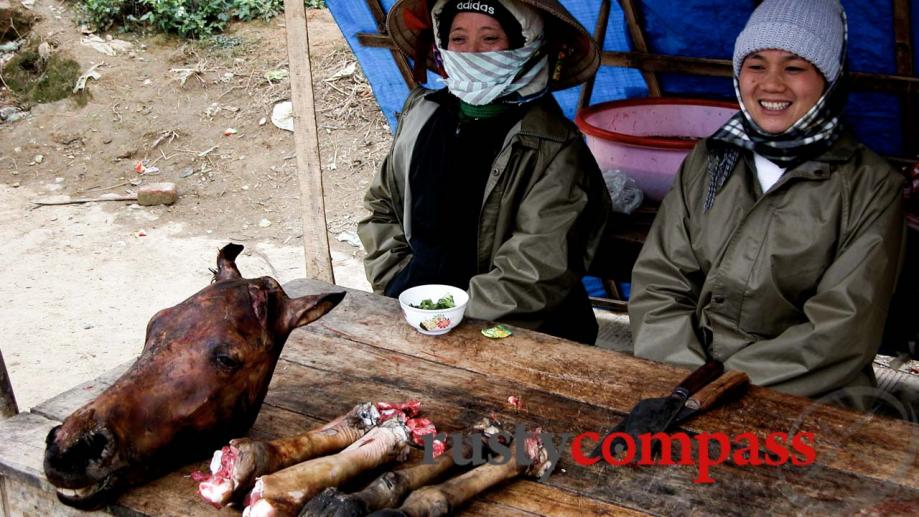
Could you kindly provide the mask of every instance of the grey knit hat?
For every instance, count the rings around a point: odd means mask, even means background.
[[[739,76],[742,63],[748,55],[759,50],[772,49],[784,50],[795,54],[815,65],[829,83],[835,81],[842,69],[842,55],[846,29],[843,9],[838,0],[765,0],[752,14],[745,27],[736,40],[733,57],[734,73]]]

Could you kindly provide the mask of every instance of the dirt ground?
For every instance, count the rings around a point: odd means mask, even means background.
[[[146,322],[157,310],[181,301],[208,283],[218,247],[231,240],[248,247],[238,264],[245,277],[271,274],[283,282],[305,275],[302,244],[302,226],[293,135],[270,122],[273,105],[290,97],[290,84],[283,74],[288,60],[283,16],[264,22],[237,23],[219,37],[196,43],[160,35],[110,34],[132,45],[109,56],[80,41],[89,37],[78,27],[72,4],[38,0],[32,10],[42,18],[31,31],[58,52],[78,61],[83,72],[96,64],[101,78],[88,80],[89,100],[83,108],[71,100],[35,105],[24,120],[0,122],[0,242],[4,243],[0,273],[2,351],[21,411],[132,358],[141,351]],[[362,212],[361,197],[390,144],[390,131],[359,68],[351,52],[327,10],[308,11],[328,229],[337,284],[368,289],[360,262],[362,250],[350,242]],[[108,193],[129,194],[143,183],[174,181],[180,196],[175,206],[142,207],[130,202],[106,202],[40,207],[32,202],[62,195],[83,199]],[[0,108],[17,104],[8,90],[0,89]]]

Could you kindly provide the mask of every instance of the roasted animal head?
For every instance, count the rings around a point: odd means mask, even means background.
[[[243,247],[232,243],[220,250],[214,282],[180,304],[157,313],[148,324],[143,352],[129,370],[93,401],[80,408],[47,434],[44,468],[48,480],[57,487],[60,501],[81,508],[97,507],[119,489],[148,480],[165,471],[206,454],[230,438],[244,435],[256,418],[284,344],[290,332],[321,317],[343,300],[343,292],[289,299],[277,281],[269,277],[248,280],[241,277],[234,260]]]

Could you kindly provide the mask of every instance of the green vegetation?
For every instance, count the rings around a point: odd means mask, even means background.
[[[283,12],[283,0],[81,0],[85,20],[100,30],[108,30],[114,28],[129,30],[151,27],[161,32],[177,34],[183,37],[198,39],[223,31],[232,19],[244,21],[258,19],[267,20]],[[323,8],[325,4],[324,0],[305,0],[305,7],[314,9]]]
[[[412,307],[425,310],[442,310],[455,307],[455,302],[452,295],[448,294],[441,298],[436,303],[429,299],[424,299],[417,305],[408,304]]]
[[[57,54],[51,55],[47,61],[43,60],[35,48],[31,47],[21,51],[3,67],[2,76],[9,88],[29,104],[43,103],[56,101],[73,95],[73,88],[80,74],[80,67],[77,62]],[[76,99],[80,103],[86,103],[85,93]]]

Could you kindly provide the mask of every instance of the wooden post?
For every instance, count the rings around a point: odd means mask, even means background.
[[[0,418],[7,418],[18,414],[18,407],[2,354],[0,350]]]
[[[392,45],[391,50],[391,54],[409,90],[413,89],[418,85],[414,79],[412,69],[409,65],[406,58],[396,46]],[[386,14],[379,0],[365,0],[372,14],[377,25],[378,33],[385,35],[389,38],[386,28]]]
[[[640,14],[634,0],[620,0],[620,4],[626,18],[628,27],[636,50],[640,52],[648,52],[649,48],[646,42],[643,31],[641,27],[641,19]],[[642,69],[641,72],[647,84],[650,97],[660,97],[662,93],[657,77],[652,71]]]
[[[909,0],[893,0],[895,52],[896,60],[896,73],[900,76],[914,76],[913,49],[911,27],[910,4]],[[903,142],[904,152],[909,155],[913,155],[919,152],[919,145],[916,141],[915,135],[919,132],[919,121],[916,120],[919,113],[919,105],[916,94],[906,94],[900,98]]]
[[[327,232],[321,171],[321,166],[309,51],[308,27],[303,0],[284,0],[294,126],[294,135],[300,191],[302,224],[307,276],[334,284]]]
[[[601,2],[593,36],[599,47],[602,54],[605,37],[607,30],[610,10],[611,8],[611,0],[601,0]],[[578,109],[587,107],[590,103],[596,79],[596,72],[585,82],[581,89],[578,104]]]

